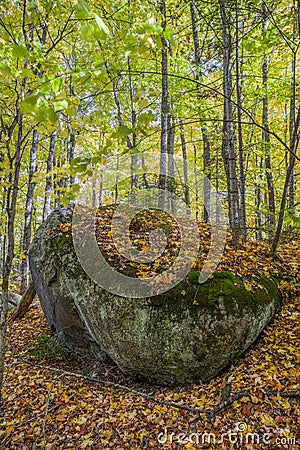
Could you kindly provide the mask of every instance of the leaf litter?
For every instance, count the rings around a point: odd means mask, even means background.
[[[229,235],[222,260],[217,270],[227,269],[244,278],[253,273],[258,272],[275,278],[283,299],[282,309],[263,331],[259,339],[227,370],[223,372],[208,384],[195,384],[183,387],[161,387],[134,380],[124,375],[115,366],[81,357],[62,347],[46,322],[37,300],[24,318],[8,325],[6,365],[3,396],[4,412],[0,424],[0,448],[21,450],[43,448],[47,450],[66,449],[184,449],[191,450],[200,448],[219,449],[243,448],[250,449],[267,449],[300,448],[299,426],[300,366],[299,348],[300,326],[300,257],[299,236],[294,234],[283,241],[274,260],[270,254],[270,243],[249,241],[237,251],[231,249]],[[178,241],[178,231],[170,231],[173,224],[163,221],[169,235],[165,253],[157,264],[150,268],[132,266],[135,276],[147,276],[165,269],[176,253],[171,247],[172,240]],[[113,258],[115,250],[109,235],[109,226],[100,220],[97,229],[97,238],[100,248],[105,251],[108,259]],[[209,225],[201,224],[200,255],[194,269],[199,270],[208,250],[210,232]],[[133,227],[131,236],[138,248],[147,248],[149,242],[141,226]],[[116,264],[128,270],[124,261],[120,257]]]

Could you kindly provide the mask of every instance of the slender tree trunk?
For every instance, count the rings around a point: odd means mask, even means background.
[[[207,222],[210,218],[210,190],[211,168],[211,159],[210,155],[211,151],[210,146],[210,138],[209,133],[207,127],[205,123],[205,115],[199,107],[199,113],[203,119],[201,122],[201,130],[203,142],[203,171],[206,177],[204,180],[203,188],[204,206],[204,221]],[[199,34],[197,12],[195,1],[191,0],[190,5],[192,24],[193,37],[194,47],[195,61],[197,69],[196,72],[196,79],[200,81],[202,77],[201,66],[201,55],[199,39]],[[202,90],[200,82],[197,86],[198,97],[200,103],[202,96]]]
[[[298,107],[297,117],[296,118],[295,125],[292,137],[290,153],[290,160],[288,168],[287,167],[285,182],[281,202],[280,209],[276,231],[273,241],[272,246],[272,251],[273,255],[276,252],[280,237],[283,224],[285,209],[287,201],[288,193],[290,182],[294,169],[296,161],[296,153],[298,148],[300,136],[299,130],[300,124],[300,107]]]
[[[180,133],[182,152],[183,162],[184,166],[183,167],[183,173],[184,179],[183,177],[184,185],[185,202],[189,207],[190,205],[190,197],[188,169],[187,158],[187,154],[186,141],[184,131],[182,126],[180,129]]]
[[[133,81],[131,73],[131,62],[128,57],[129,89],[130,100],[131,120],[131,126],[133,131],[132,134],[132,140],[128,143],[130,144],[130,148],[135,149],[137,144],[136,126],[137,116],[135,108],[135,93]],[[136,169],[139,163],[139,159],[137,154],[132,154],[131,159],[131,189],[138,188],[139,184],[139,180],[136,173]]]
[[[75,142],[76,144],[75,136],[75,132],[73,128],[71,126],[71,120],[68,116],[67,121],[67,128],[68,132],[67,145],[67,160],[68,164],[70,164],[74,158],[75,150]],[[75,178],[71,175],[69,181],[71,186],[72,185],[73,185],[75,181]]]
[[[119,203],[119,177],[118,173],[119,169],[119,155],[117,155],[117,162],[115,184],[115,197],[114,201],[116,205],[117,204]]]
[[[242,62],[244,58],[240,58],[239,51],[239,20],[238,1],[236,1],[236,86],[237,108],[237,119],[238,143],[239,165],[239,182],[240,204],[240,218],[241,230],[243,242],[246,242],[247,236],[246,216],[245,195],[245,187],[246,179],[245,181],[244,158],[244,148],[243,144],[242,123],[242,88],[241,84],[242,80],[242,74],[240,68],[240,61]]]
[[[23,132],[23,118],[17,106],[17,119],[18,133],[14,156],[9,158],[10,160],[10,167],[12,171],[9,177],[10,184],[7,190],[6,212],[7,216],[7,251],[5,252],[4,259],[2,282],[2,298],[0,316],[0,406],[2,403],[2,392],[4,371],[6,340],[7,322],[9,282],[14,258],[15,234],[15,223],[16,209],[18,194],[20,172],[21,154],[21,148]],[[25,90],[26,80],[23,78],[21,88],[21,99],[23,99]]]
[[[238,179],[237,180],[235,142],[233,116],[232,99],[232,94],[233,90],[232,83],[232,72],[231,53],[232,49],[231,36],[231,24],[226,12],[227,6],[224,0],[219,0],[220,11],[222,22],[223,59],[223,71],[224,79],[223,83],[224,95],[224,111],[223,126],[222,149],[222,153],[227,182],[229,210],[229,220],[232,233],[232,244],[236,249],[239,245],[240,227],[239,204]]]
[[[197,221],[199,217],[199,205],[198,207],[199,201],[199,192],[197,176],[197,149],[196,145],[193,146],[194,152],[194,168],[195,186],[195,191],[196,211],[195,216]]]
[[[131,63],[128,57],[127,66],[128,64],[129,82],[130,105],[131,111],[131,126],[133,130],[132,139],[127,135],[127,145],[128,149],[132,149],[136,148],[137,142],[137,137],[135,129],[137,117],[134,104],[134,90],[133,81],[131,73]],[[123,111],[121,102],[119,96],[119,80],[115,80],[115,78],[112,74],[108,62],[104,57],[104,62],[107,74],[111,81],[113,88],[113,95],[115,104],[117,111],[117,119],[119,128],[124,124],[123,117]],[[136,168],[139,163],[138,155],[133,154],[131,157],[131,189],[138,187],[139,182],[136,173]],[[118,201],[118,179],[116,179],[115,188],[115,196],[116,204]],[[98,40],[98,44],[101,50],[103,51],[101,43]]]
[[[19,108],[19,102],[24,100],[26,84],[26,78],[23,78],[20,85],[20,90],[18,93],[15,108],[15,118],[10,128],[6,142],[6,146],[9,160],[10,170],[8,187],[6,189],[6,205],[7,227],[7,247],[4,251],[2,281],[2,299],[0,313],[0,407],[2,407],[3,398],[2,397],[2,392],[4,375],[7,325],[8,302],[9,292],[9,282],[13,265],[15,242],[15,223],[17,202],[19,187],[20,170],[22,151],[23,125],[23,116]],[[28,42],[28,39],[25,28],[26,20],[26,15],[27,1],[23,0],[22,7],[22,29],[25,46]],[[13,156],[11,153],[11,143],[15,127],[17,127],[17,137],[15,145],[15,150]],[[28,62],[25,58],[23,66],[25,70],[28,66]]]
[[[170,192],[174,193],[176,192],[175,171],[174,152],[175,140],[176,120],[170,112],[168,115],[168,125],[167,148],[167,153],[168,157],[167,164],[167,188]],[[176,204],[175,199],[171,198],[170,201],[170,207],[172,212],[176,212]]]
[[[257,185],[255,190],[256,212],[256,238],[258,241],[262,241],[262,216],[261,211],[262,197],[261,188],[262,180],[262,176],[263,160],[264,159],[260,158],[260,162],[258,165],[258,157],[256,157],[256,164],[258,168],[259,166],[259,181]]]
[[[23,318],[26,313],[30,307],[35,297],[36,293],[34,285],[32,281],[28,284],[28,285],[22,297],[21,301],[9,319],[13,321],[17,319]]]
[[[290,147],[292,143],[292,137],[293,131],[295,127],[295,121],[296,99],[296,52],[294,52],[293,55],[292,69],[293,71],[292,94],[290,101]],[[294,167],[293,167],[290,179],[289,188],[288,203],[288,207],[293,210],[295,203],[295,186]],[[289,159],[290,161],[290,155],[288,155]]]
[[[290,135],[290,145],[291,147],[293,131],[295,127],[295,123],[296,115],[295,117],[296,105],[296,97],[297,79],[296,75],[297,67],[297,53],[299,49],[299,45],[293,50],[292,65],[292,95],[290,101],[290,113],[289,117],[290,121],[289,127]],[[294,16],[293,37],[295,41],[297,37],[297,32],[299,32],[299,38],[300,36],[300,1],[297,2],[294,0],[293,8]],[[295,180],[294,167],[292,170],[289,187],[288,204],[289,208],[294,212],[295,200],[295,191],[296,187]]]
[[[161,110],[161,128],[160,151],[160,162],[159,185],[160,192],[158,198],[158,207],[163,209],[165,201],[166,180],[167,170],[167,152],[168,130],[169,101],[168,82],[168,42],[165,38],[163,33],[161,37],[162,47],[162,58],[161,62],[162,78]],[[160,4],[160,9],[162,16],[162,27],[165,32],[166,26],[166,10],[165,1],[163,0]]]
[[[52,175],[49,174],[53,171],[54,161],[55,148],[57,136],[57,132],[56,130],[51,134],[50,141],[49,150],[47,162],[47,174],[45,186],[45,195],[43,213],[43,220],[44,220],[49,216],[51,208],[51,202],[52,180]]]
[[[272,235],[274,231],[275,221],[275,200],[273,179],[271,162],[270,141],[269,123],[268,100],[268,68],[269,62],[266,56],[262,66],[263,88],[264,93],[263,102],[262,124],[264,128],[262,134],[262,148],[265,160],[266,173],[268,193],[268,224],[269,236],[273,236]],[[262,8],[263,20],[263,32],[264,34],[267,26],[266,20],[267,13],[266,8],[264,3]]]
[[[32,143],[30,151],[30,161],[28,179],[27,195],[26,197],[25,214],[24,227],[22,249],[24,256],[21,262],[20,272],[21,276],[21,290],[22,294],[25,291],[28,284],[28,260],[27,253],[31,238],[32,224],[32,220],[33,202],[35,187],[36,183],[32,180],[36,171],[36,160],[38,145],[38,131],[34,129]]]

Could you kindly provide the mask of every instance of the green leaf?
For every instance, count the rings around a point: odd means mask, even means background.
[[[58,118],[53,108],[49,108],[47,111],[48,116],[51,123],[55,124],[58,120]]]
[[[34,115],[36,121],[40,123],[43,122],[44,122],[49,119],[48,114],[47,116],[48,111],[43,108],[38,108]]]
[[[155,117],[153,113],[151,112],[145,112],[141,114],[140,114],[138,118],[138,121],[139,125],[145,125],[149,123],[151,121],[155,119]]]
[[[27,9],[28,12],[30,12],[34,11],[38,9],[38,4],[36,0],[33,0],[29,2],[26,9]]]
[[[19,58],[23,58],[28,57],[29,53],[26,47],[22,45],[14,45],[12,51],[13,56],[15,56]]]
[[[132,133],[132,129],[131,129],[124,125],[120,125],[116,131],[112,133],[112,137],[117,138],[126,137]]]
[[[100,30],[101,31],[102,31],[107,35],[111,34],[110,33],[109,29],[102,19],[103,18],[99,17],[96,13],[95,16],[95,20]]]
[[[89,17],[90,13],[90,9],[88,4],[84,1],[80,1],[76,4],[75,9],[75,14],[78,19],[86,19]]]
[[[30,95],[26,97],[25,98],[21,103],[20,106],[21,113],[33,113],[37,107],[38,95]]]
[[[163,28],[159,25],[155,24],[145,24],[144,27],[143,27],[145,31],[157,33],[159,34],[163,32]]]
[[[76,115],[77,111],[77,110],[74,106],[70,106],[66,109],[66,113],[67,113],[69,117],[72,117]]]
[[[59,101],[54,101],[53,103],[55,112],[62,110],[64,110],[68,108],[68,102],[65,100],[57,100]]]
[[[0,64],[0,71],[3,73],[10,74],[11,72],[11,68],[6,64]]]
[[[94,26],[93,24],[89,22],[90,23],[86,23],[81,27],[80,32],[82,37],[85,41],[89,40],[89,39],[94,37]]]
[[[172,47],[174,47],[176,45],[171,28],[170,27],[166,27],[165,32],[164,30],[164,35],[165,39],[167,39]]]
[[[58,77],[59,78],[53,78],[55,79],[51,80],[51,85],[52,89],[55,94],[59,92],[63,87],[64,83],[62,79]]]
[[[32,74],[31,70],[29,69],[23,69],[21,73],[22,78],[27,78],[31,76]]]
[[[104,60],[102,59],[98,59],[100,60],[96,60],[94,63],[94,67],[96,68],[99,68],[104,66]]]
[[[87,170],[88,166],[90,163],[90,158],[86,157],[77,157],[73,159],[70,164],[70,168],[76,173],[77,172],[84,172]]]

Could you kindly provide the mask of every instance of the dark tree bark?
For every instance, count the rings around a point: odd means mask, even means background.
[[[232,245],[238,249],[240,232],[239,198],[237,172],[237,165],[235,147],[234,122],[233,118],[232,97],[233,92],[231,55],[232,51],[231,32],[232,25],[227,14],[227,6],[224,0],[219,0],[219,4],[222,23],[223,64],[223,71],[224,109],[223,126],[222,149],[222,154],[227,182],[229,213],[229,220],[232,233]]]
[[[184,132],[183,127],[181,127],[180,132],[181,144],[182,150],[183,164],[184,162],[183,171],[184,190],[185,198],[185,202],[189,207],[190,205],[190,195],[188,169],[187,158],[187,154],[186,141]]]
[[[30,151],[30,158],[28,179],[26,201],[25,210],[24,227],[22,247],[22,251],[24,256],[21,262],[20,270],[21,280],[21,292],[24,292],[28,284],[28,264],[27,253],[31,238],[32,224],[32,220],[33,202],[35,187],[36,183],[32,180],[36,171],[37,164],[36,160],[38,147],[38,131],[34,129],[33,134],[32,143]]]
[[[240,65],[243,61],[243,58],[240,58],[239,51],[239,30],[240,26],[239,22],[239,18],[238,1],[236,1],[236,42],[235,46],[236,50],[236,86],[237,108],[237,121],[238,143],[239,165],[239,186],[240,208],[240,219],[241,231],[243,242],[246,242],[247,236],[246,216],[245,193],[245,186],[246,180],[244,166],[244,150],[242,128],[242,110],[243,106],[242,97],[242,75]]]
[[[276,251],[278,246],[282,228],[286,204],[287,203],[288,191],[290,183],[291,178],[295,167],[296,159],[296,153],[298,148],[300,136],[299,130],[300,122],[300,107],[298,107],[298,112],[296,118],[295,126],[294,131],[292,137],[290,153],[290,160],[288,168],[287,167],[285,182],[281,202],[280,209],[276,231],[273,241],[272,246],[272,253],[274,254]]]
[[[159,184],[159,188],[161,191],[158,198],[158,207],[164,209],[165,197],[164,192],[166,189],[167,161],[167,152],[168,130],[169,101],[168,82],[168,42],[163,33],[161,37],[162,47],[162,57],[161,61],[162,79],[161,108],[161,127],[160,150],[160,165]],[[160,10],[162,17],[162,27],[165,32],[166,26],[166,6],[164,0],[160,4]]]
[[[55,130],[51,135],[50,140],[49,151],[47,161],[47,174],[45,186],[45,195],[43,213],[43,220],[44,220],[49,216],[51,209],[51,193],[53,186],[51,173],[53,169],[54,163],[55,148],[57,136],[57,131]]]
[[[263,103],[262,124],[264,128],[262,132],[262,148],[264,156],[265,161],[267,184],[268,192],[267,190],[268,198],[268,226],[269,236],[273,235],[275,223],[275,199],[273,179],[271,160],[270,143],[269,120],[268,93],[267,94],[268,86],[268,68],[269,62],[266,56],[262,66],[263,88],[264,92]],[[266,19],[267,13],[266,8],[264,3],[262,10],[263,18],[263,32],[264,34],[267,26]]]
[[[256,238],[259,242],[263,239],[262,232],[262,215],[261,211],[262,199],[262,194],[261,190],[262,184],[262,176],[263,160],[264,159],[260,158],[260,162],[258,164],[258,157],[256,157],[257,167],[259,167],[259,181],[257,185],[256,186],[255,192],[256,212]]]
[[[16,113],[18,131],[14,155],[9,152],[9,159],[11,172],[9,176],[9,184],[6,190],[6,204],[7,226],[7,250],[4,255],[4,259],[2,281],[2,299],[0,315],[0,406],[2,402],[2,391],[4,371],[5,352],[6,344],[7,318],[8,307],[9,283],[14,257],[15,237],[15,219],[19,185],[21,156],[21,149],[23,133],[23,117],[17,105],[17,115]],[[21,99],[24,99],[24,92],[26,83],[26,79],[23,79],[21,86]],[[10,147],[10,140],[7,146]]]
[[[15,321],[14,320],[23,318],[28,310],[34,299],[36,294],[35,288],[33,282],[30,282],[27,287],[18,306],[14,311],[10,318],[11,321]]]
[[[199,113],[202,119],[201,124],[201,130],[203,142],[203,171],[206,177],[208,177],[204,179],[203,191],[204,209],[203,215],[206,222],[210,219],[210,190],[211,168],[211,153],[210,138],[209,133],[207,127],[205,123],[205,115],[199,107]],[[191,0],[190,5],[192,24],[193,37],[194,47],[194,51],[196,67],[196,79],[200,81],[202,77],[201,64],[201,56],[199,36],[199,29],[198,24],[197,9],[194,0]],[[199,100],[201,100],[202,96],[202,88],[200,83],[197,84],[197,89]]]

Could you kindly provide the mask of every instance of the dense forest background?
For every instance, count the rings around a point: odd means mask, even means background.
[[[111,158],[126,153],[131,153],[133,162],[136,153],[161,151],[161,174],[167,174],[167,154],[179,155],[204,172],[229,205],[229,221],[236,246],[240,235],[272,240],[275,251],[281,229],[298,225],[297,208],[300,199],[296,187],[298,158],[296,154],[299,138],[298,59],[300,24],[299,2],[256,2],[250,1],[220,2],[109,2],[25,1],[2,2],[0,25],[1,53],[0,131],[1,147],[1,243],[2,267],[20,274],[23,291],[26,287],[28,275],[26,253],[33,231],[57,204],[67,204],[75,198],[81,182],[90,175],[91,168],[108,163]],[[199,193],[190,193],[188,198],[200,218],[204,219],[199,201]],[[186,170],[182,175],[186,184],[189,174]],[[98,202],[105,201],[99,192]],[[133,175],[132,188],[137,183]]]

